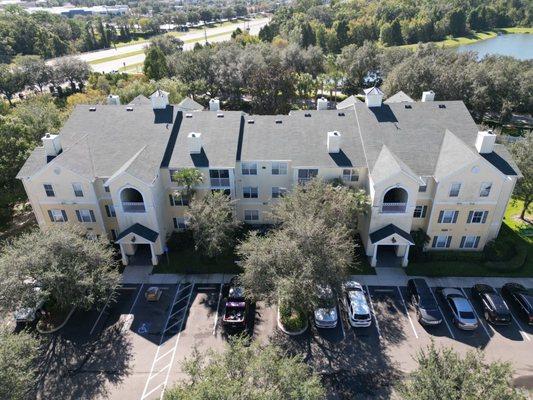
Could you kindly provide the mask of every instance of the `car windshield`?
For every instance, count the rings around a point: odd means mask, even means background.
[[[463,311],[459,313],[460,317],[464,319],[475,319],[475,316],[473,312]]]

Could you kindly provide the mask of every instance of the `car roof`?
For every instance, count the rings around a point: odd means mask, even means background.
[[[491,293],[484,293],[484,297],[488,298],[487,299],[492,305],[495,309],[507,309],[505,305],[505,303],[501,296],[498,293],[494,292],[489,292]]]
[[[352,290],[347,292],[350,303],[353,310],[355,314],[369,314],[369,307],[364,294],[362,291]]]
[[[457,295],[463,297],[464,297],[464,294],[459,289],[453,288],[445,288],[441,291],[446,295]]]
[[[494,288],[492,286],[485,284],[479,283],[481,284],[475,284],[474,286],[479,292],[486,293],[494,293],[496,292]]]
[[[470,304],[466,298],[462,297],[452,297],[452,299],[456,307],[458,312],[471,312],[472,308]]]

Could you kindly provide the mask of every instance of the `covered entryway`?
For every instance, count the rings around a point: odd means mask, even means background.
[[[373,252],[371,258],[371,267],[381,266],[388,267],[400,266],[404,267],[408,265],[408,259],[409,247],[415,244],[410,234],[393,224],[390,224],[375,231],[370,234],[370,241],[373,246]]]
[[[155,251],[154,246],[159,234],[151,229],[141,224],[136,223],[119,234],[116,241],[120,246],[123,265],[158,265],[158,258]]]

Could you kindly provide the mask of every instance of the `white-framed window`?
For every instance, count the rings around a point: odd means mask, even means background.
[[[452,236],[442,235],[438,235],[440,236],[435,236],[433,237],[432,248],[449,248],[451,243]]]
[[[173,218],[174,228],[181,231],[187,229],[188,222],[186,218],[187,217],[175,217]]]
[[[490,194],[492,183],[490,182],[483,182],[481,184],[479,196],[482,197],[488,197]]]
[[[424,184],[419,186],[418,192],[426,192],[427,190],[427,178],[421,178],[424,182]]]
[[[451,184],[449,193],[449,197],[458,197],[461,187],[461,183],[457,183],[457,182]]]
[[[272,198],[280,198],[285,196],[287,191],[287,189],[282,187],[272,187]]]
[[[251,187],[247,186],[249,187],[243,187],[243,198],[258,198],[258,187]]]
[[[107,217],[112,218],[116,217],[116,213],[115,210],[114,205],[110,204],[112,205],[105,205],[105,208]]]
[[[438,223],[456,223],[458,217],[459,211],[451,210],[441,210],[439,214]]]
[[[169,169],[169,174],[171,182],[176,182],[176,178],[175,180],[174,175],[176,172],[179,172],[179,169]]]
[[[298,183],[301,184],[305,183],[314,178],[318,175],[318,169],[299,169],[298,172]]]
[[[48,214],[51,221],[54,222],[67,222],[68,220],[67,215],[65,210],[57,209],[51,209],[53,210],[48,210]]]
[[[76,210],[76,214],[78,221],[78,222],[82,222],[86,223],[95,222],[95,216],[93,210],[85,209],[79,209],[81,210]]]
[[[460,248],[477,248],[479,244],[480,238],[480,236],[468,235],[467,236],[463,236],[461,239]]]
[[[209,171],[210,175],[210,179],[211,187],[217,188],[224,187],[230,187],[229,170],[225,169],[213,169]]]
[[[241,171],[242,175],[257,175],[257,163],[255,162],[242,162],[241,165]]]
[[[474,211],[470,211],[468,216],[467,223],[481,224],[486,222],[487,217],[488,215],[488,211],[476,210]]]
[[[82,197],[84,196],[83,191],[83,187],[81,183],[72,183],[72,185],[75,197]]]
[[[356,169],[343,169],[342,174],[342,179],[347,182],[357,182],[359,179],[359,175]]]
[[[258,221],[259,219],[259,210],[244,210],[244,217],[245,221]]]
[[[169,201],[171,206],[188,206],[189,202],[186,196],[185,196],[178,193],[176,194],[169,194]]]
[[[413,215],[414,218],[424,218],[426,217],[427,209],[427,205],[419,205],[415,207],[415,209]]]
[[[44,189],[47,197],[55,197],[55,193],[52,184],[44,184]]]
[[[274,175],[287,175],[288,166],[288,162],[272,162],[271,170],[271,174]]]

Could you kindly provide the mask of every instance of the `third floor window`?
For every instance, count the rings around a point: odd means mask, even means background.
[[[52,185],[50,184],[44,184],[44,189],[47,196],[48,197],[55,197],[55,193]]]
[[[243,198],[258,198],[258,188],[256,187],[243,187]]]
[[[452,183],[450,187],[449,196],[450,197],[458,197],[461,187],[461,183]]]
[[[209,171],[210,175],[210,182],[212,187],[230,187],[229,170],[225,169],[213,169]]]
[[[253,162],[242,162],[241,165],[241,169],[242,175],[257,175],[257,163]]]
[[[72,185],[75,197],[83,197],[83,188],[81,184],[82,183],[73,183]]]
[[[272,162],[272,167],[271,171],[272,175],[287,175],[287,172],[288,166],[286,162]]]
[[[481,185],[480,189],[480,193],[479,196],[482,197],[488,197],[490,194],[492,183],[488,182],[483,182]]]

